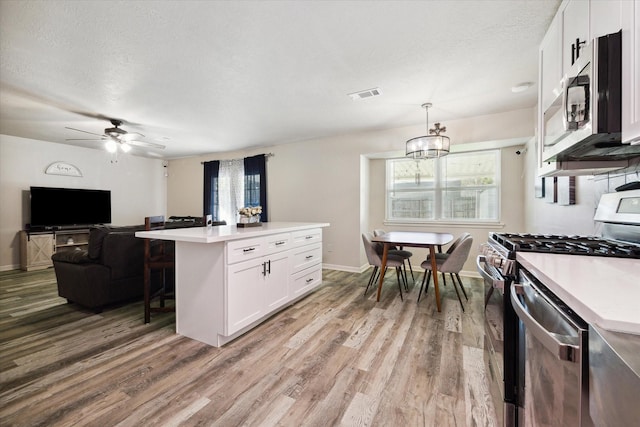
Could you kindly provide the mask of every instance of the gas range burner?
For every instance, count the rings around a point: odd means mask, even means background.
[[[581,255],[604,256],[623,258],[631,258],[640,259],[640,245],[637,245],[610,240],[594,236],[580,236],[525,234],[497,233],[492,233],[491,238],[510,252],[537,252]]]

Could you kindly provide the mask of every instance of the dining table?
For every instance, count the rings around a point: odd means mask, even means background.
[[[381,243],[384,247],[382,257],[381,271],[385,272],[389,249],[393,246],[406,247],[429,248],[431,267],[434,284],[436,303],[438,312],[441,312],[441,307],[437,273],[436,247],[440,248],[453,240],[453,235],[448,233],[427,232],[417,231],[391,231],[375,237],[371,241]],[[384,277],[384,273],[380,275],[377,293],[377,301],[379,301]]]

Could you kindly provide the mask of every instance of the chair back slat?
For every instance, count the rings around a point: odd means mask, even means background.
[[[151,216],[149,217],[145,217],[145,230],[148,231],[160,229],[163,229],[165,226],[165,221],[164,216]]]

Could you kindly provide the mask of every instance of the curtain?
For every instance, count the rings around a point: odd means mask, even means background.
[[[225,220],[228,224],[232,224],[238,222],[238,210],[244,206],[244,163],[242,159],[226,160],[220,162],[219,179],[219,188],[218,195],[220,200],[219,207],[219,216],[218,220]]]
[[[251,157],[244,158],[244,199],[247,206],[262,206],[261,222],[268,222],[268,215],[266,189],[267,185],[266,176],[266,156],[262,154]]]
[[[204,162],[204,190],[203,217],[207,215],[212,215],[213,219],[217,221],[219,217],[218,189],[219,161],[210,161],[208,162]]]
[[[212,215],[214,221],[226,220],[229,225],[238,221],[238,209],[245,206],[262,206],[261,221],[268,222],[267,209],[266,184],[266,156],[263,154],[243,159],[204,162],[204,182],[203,215]]]

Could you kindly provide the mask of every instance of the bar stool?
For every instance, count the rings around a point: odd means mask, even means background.
[[[167,276],[175,274],[175,256],[174,252],[170,246],[174,242],[166,242],[162,240],[146,238],[144,248],[144,323],[150,323],[150,312],[175,312],[175,307],[166,307],[165,302],[166,299],[175,299],[173,292],[169,292],[167,288]],[[154,216],[152,217],[145,217],[145,231],[163,229],[165,226],[164,216]],[[160,288],[152,289],[152,277],[160,276]],[[152,306],[151,304],[154,299],[159,299],[159,306]],[[151,274],[157,271],[158,274]],[[175,280],[170,281],[174,284]]]

